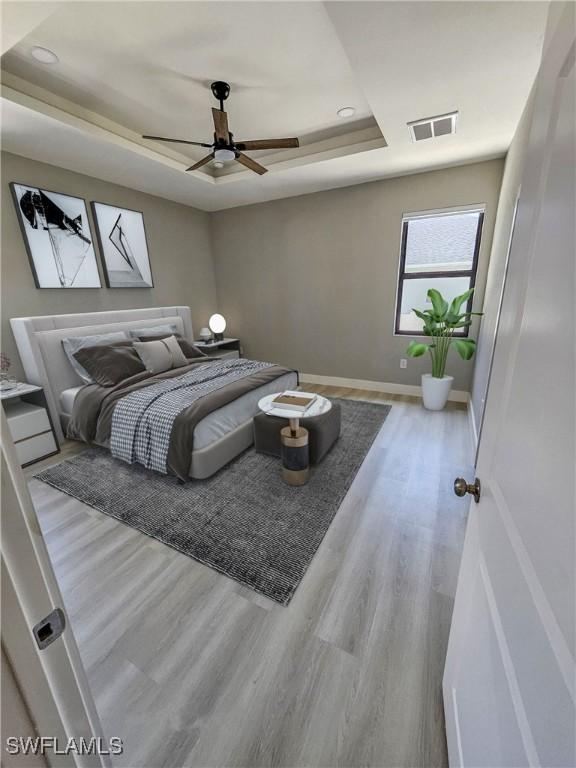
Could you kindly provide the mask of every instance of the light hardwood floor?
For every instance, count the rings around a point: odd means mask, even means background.
[[[306,385],[306,389],[333,396],[392,403],[392,409],[289,607],[281,607],[200,564],[35,480],[29,481],[32,494],[107,736],[123,737],[126,751],[114,764],[135,767],[311,766],[382,767],[442,766],[447,764],[441,692],[441,681],[468,504],[452,495],[452,482],[456,475],[472,476],[466,410],[453,405],[438,414],[425,411],[416,399],[361,391]],[[82,448],[67,442],[61,460]]]

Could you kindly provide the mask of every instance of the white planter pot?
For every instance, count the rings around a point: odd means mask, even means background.
[[[436,378],[429,374],[424,374],[421,379],[422,387],[423,404],[426,409],[436,411],[442,410],[445,406],[454,380],[452,376],[445,376],[442,378]]]

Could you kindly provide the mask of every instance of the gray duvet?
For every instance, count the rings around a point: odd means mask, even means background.
[[[213,385],[178,412],[172,420],[165,464],[165,471],[173,473],[183,480],[187,480],[191,461],[195,427],[204,417],[250,391],[266,384],[291,371],[276,364],[252,371],[248,365],[245,374],[224,385],[218,379],[230,370],[230,366],[214,365]],[[203,358],[191,361],[187,366],[154,375],[144,372],[131,377],[112,387],[102,387],[96,384],[87,385],[77,395],[67,433],[68,437],[109,448],[112,435],[114,415],[117,404],[131,394],[154,386],[167,380],[185,377],[193,381],[199,378],[194,376],[186,377],[188,373],[202,366],[202,380],[211,379],[205,373],[216,360]],[[162,409],[161,398],[135,398],[153,402],[156,409]],[[164,387],[160,386],[151,391],[161,392]],[[182,387],[177,386],[178,393],[182,391]],[[243,361],[237,361],[240,369]],[[166,397],[170,397],[169,388]]]

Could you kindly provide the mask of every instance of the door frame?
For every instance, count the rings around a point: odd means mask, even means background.
[[[56,608],[65,608],[27,485],[9,432],[5,412],[0,408],[0,450],[2,482],[1,552],[2,558],[2,643],[39,736],[58,738],[58,748],[63,749],[71,738],[77,741],[82,737],[88,742],[94,736],[106,750],[107,745],[73,632],[68,619],[63,634],[46,648],[40,651],[31,629]],[[67,755],[57,755],[50,749],[44,756],[50,765],[84,768],[109,768],[112,764],[107,754],[78,754],[72,751]],[[8,736],[25,736],[29,734],[3,734],[4,739]]]
[[[503,277],[499,292],[495,326],[493,335],[490,341],[491,347],[486,386],[483,395],[481,416],[477,428],[475,444],[474,467],[477,467],[482,431],[485,418],[486,406],[494,362],[496,346],[505,291],[509,268],[510,256],[513,244],[515,230],[521,191],[521,185],[517,188],[506,252]],[[470,403],[469,407],[472,412],[472,406]]]

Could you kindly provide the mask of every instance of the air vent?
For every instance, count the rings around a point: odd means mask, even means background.
[[[418,120],[407,124],[409,129],[410,135],[413,141],[416,142],[445,135],[456,133],[456,126],[458,111],[455,112]]]

